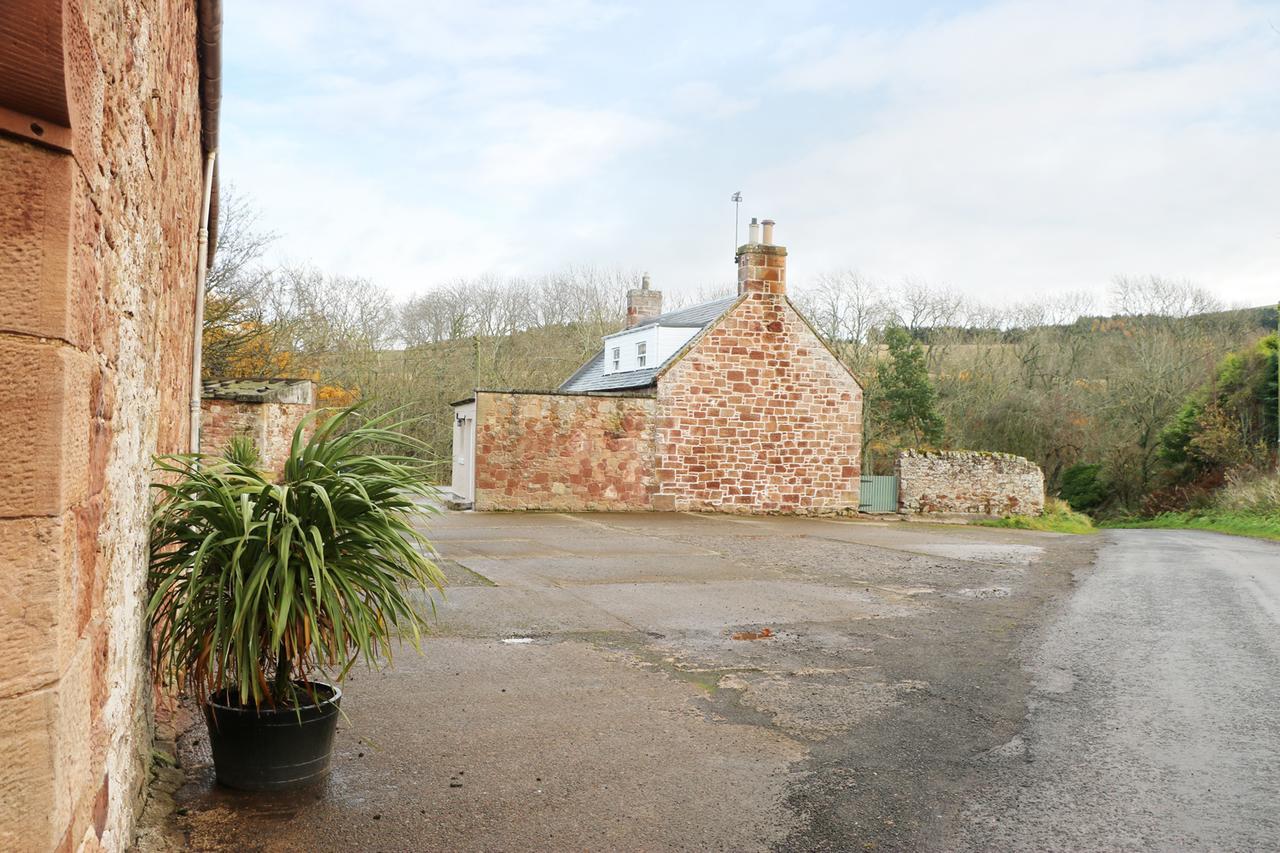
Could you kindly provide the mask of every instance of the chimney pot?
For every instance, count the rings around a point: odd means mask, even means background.
[[[651,285],[650,277],[648,273],[644,273],[642,277],[642,281],[641,288],[644,290],[649,290]]]
[[[763,231],[762,243],[766,245],[773,245],[773,231],[775,223],[772,219],[767,219],[762,221]]]
[[[748,243],[754,245],[759,243],[760,239],[760,228],[756,217],[752,217],[749,227],[749,238]]]

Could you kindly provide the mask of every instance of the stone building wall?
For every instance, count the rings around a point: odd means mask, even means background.
[[[1044,476],[1040,468],[1025,458],[1008,454],[967,451],[904,451],[896,461],[896,473],[899,478],[899,510],[911,514],[946,513],[998,516],[1012,514],[1040,515],[1044,507]]]
[[[654,399],[637,397],[481,392],[476,395],[475,509],[480,510],[649,510],[654,486]]]
[[[295,428],[315,408],[310,404],[295,404],[272,402],[249,402],[205,397],[202,401],[201,440],[202,451],[210,453],[221,453],[235,436],[247,436],[253,439],[259,454],[259,468],[273,476],[280,475],[289,453]]]
[[[304,418],[314,410],[314,406],[310,404],[273,403],[264,405],[263,428],[263,437],[259,445],[263,468],[276,474],[281,472],[290,452],[294,430]],[[314,429],[314,420],[304,428],[304,439],[309,438]]]
[[[202,164],[195,4],[189,0],[114,0],[92,4],[66,3],[6,4],[4,22],[32,27],[7,30],[0,74],[11,57],[19,57],[26,80],[45,79],[39,90],[0,89],[0,305],[0,582],[0,794],[0,850],[122,849],[130,843],[133,814],[143,794],[150,745],[145,600],[151,457],[185,449]]]
[[[744,254],[744,298],[707,332],[658,381],[658,493],[653,501],[656,509],[741,512],[824,513],[858,509],[862,420],[862,389],[845,367],[829,352],[784,296],[782,254],[758,259]]]

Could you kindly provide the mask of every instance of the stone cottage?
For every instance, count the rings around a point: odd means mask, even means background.
[[[662,313],[662,294],[646,283],[628,293],[627,328],[604,339],[602,349],[554,392],[477,391],[473,397],[454,404],[453,490],[480,510],[686,510],[749,513],[826,513],[858,509],[863,392],[857,380],[826,346],[786,296],[786,248],[773,244],[773,222],[753,223],[748,244],[739,247],[737,294],[687,309]]]
[[[145,609],[151,455],[189,448],[193,384],[198,275],[217,218],[211,160],[217,146],[220,16],[218,0],[5,0],[0,3],[0,375],[0,757],[0,851],[122,849],[131,845],[134,816],[143,795],[151,744]]]

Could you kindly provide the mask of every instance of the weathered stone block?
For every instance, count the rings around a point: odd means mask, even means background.
[[[0,729],[0,755],[4,756],[4,768],[0,775],[0,849],[18,851],[55,849],[70,818],[70,808],[57,767],[59,752],[55,734],[57,698],[54,689],[46,689],[0,700],[0,717],[6,722]]]
[[[0,517],[56,515],[84,498],[90,480],[88,471],[90,391],[93,368],[90,356],[69,347],[31,338],[0,335],[0,375],[6,378],[0,385],[0,462]]]
[[[0,251],[0,330],[57,339],[81,346],[87,343],[89,307],[78,283],[69,277],[72,209],[71,188],[75,163],[70,157],[34,145],[0,137]]]
[[[74,524],[63,516],[0,520],[0,626],[0,659],[6,662],[0,673],[0,697],[10,697],[22,692],[49,687],[64,669],[75,637],[74,622],[69,616],[75,609],[72,586],[77,564]]]

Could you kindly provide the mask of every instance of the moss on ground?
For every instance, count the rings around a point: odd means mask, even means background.
[[[1066,502],[1051,498],[1046,503],[1044,510],[1040,516],[1014,515],[976,522],[979,526],[1076,534],[1086,534],[1096,532],[1092,519],[1087,515],[1073,511]]]

